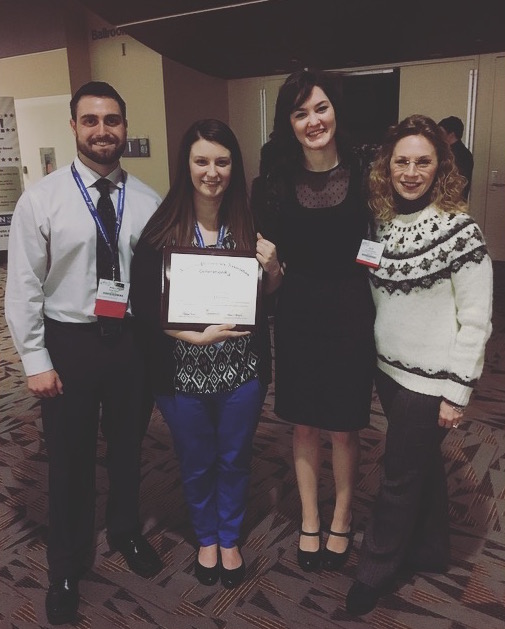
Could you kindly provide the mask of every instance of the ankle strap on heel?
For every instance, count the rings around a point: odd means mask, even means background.
[[[350,539],[352,535],[352,529],[348,530],[350,531],[344,533],[342,532],[335,532],[331,530],[329,531],[329,535],[337,537],[347,538]]]

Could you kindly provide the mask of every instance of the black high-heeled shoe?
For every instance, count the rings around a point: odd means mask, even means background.
[[[243,557],[239,549],[240,555],[242,559],[242,564],[238,567],[234,569],[228,569],[224,568],[221,561],[220,572],[221,582],[223,586],[227,589],[233,589],[239,586],[244,580],[246,572],[246,565]]]
[[[214,585],[218,581],[219,577],[219,560],[214,567],[206,567],[201,564],[198,559],[198,554],[194,566],[195,575],[198,581],[203,585],[210,586]]]
[[[297,554],[297,561],[299,566],[304,572],[311,572],[316,570],[319,568],[321,556],[321,532],[308,533],[300,529],[300,536],[302,535],[312,537],[319,537],[320,546],[318,550],[314,551],[304,551],[298,545]]]
[[[354,532],[353,531],[352,520],[351,522],[350,529],[347,533],[329,531],[329,535],[348,539],[348,543],[344,552],[340,553],[332,551],[325,547],[322,552],[322,566],[324,570],[333,571],[339,570],[346,563],[351,551]]]

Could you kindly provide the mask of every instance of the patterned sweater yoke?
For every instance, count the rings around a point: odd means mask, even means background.
[[[466,213],[452,214],[439,211],[433,205],[413,214],[400,214],[390,221],[379,224],[376,238],[385,245],[380,267],[369,272],[377,313],[375,329],[379,368],[408,389],[430,395],[441,396],[457,404],[467,404],[473,387],[482,371],[485,346],[491,332],[492,286],[492,266],[481,231],[473,219]]]

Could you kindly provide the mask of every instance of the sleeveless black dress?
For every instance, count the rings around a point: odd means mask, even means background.
[[[305,207],[298,201],[294,184],[285,186],[284,198],[278,203],[275,234],[279,256],[286,264],[286,272],[278,295],[275,313],[275,412],[281,418],[290,422],[335,431],[349,431],[358,430],[368,425],[374,372],[376,358],[373,334],[374,312],[366,267],[355,261],[362,239],[367,237],[369,226],[369,212],[363,199],[360,171],[351,167],[345,199],[334,207]],[[309,173],[314,189],[322,191],[329,181],[332,170],[327,173]]]

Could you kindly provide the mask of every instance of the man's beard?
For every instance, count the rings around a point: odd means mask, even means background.
[[[111,144],[110,147],[107,147],[107,151],[100,150],[93,150],[92,146],[77,139],[77,148],[78,152],[97,164],[106,165],[111,165],[118,161],[124,152],[126,144],[126,139],[120,143],[115,145]],[[113,141],[116,141],[115,137]]]

